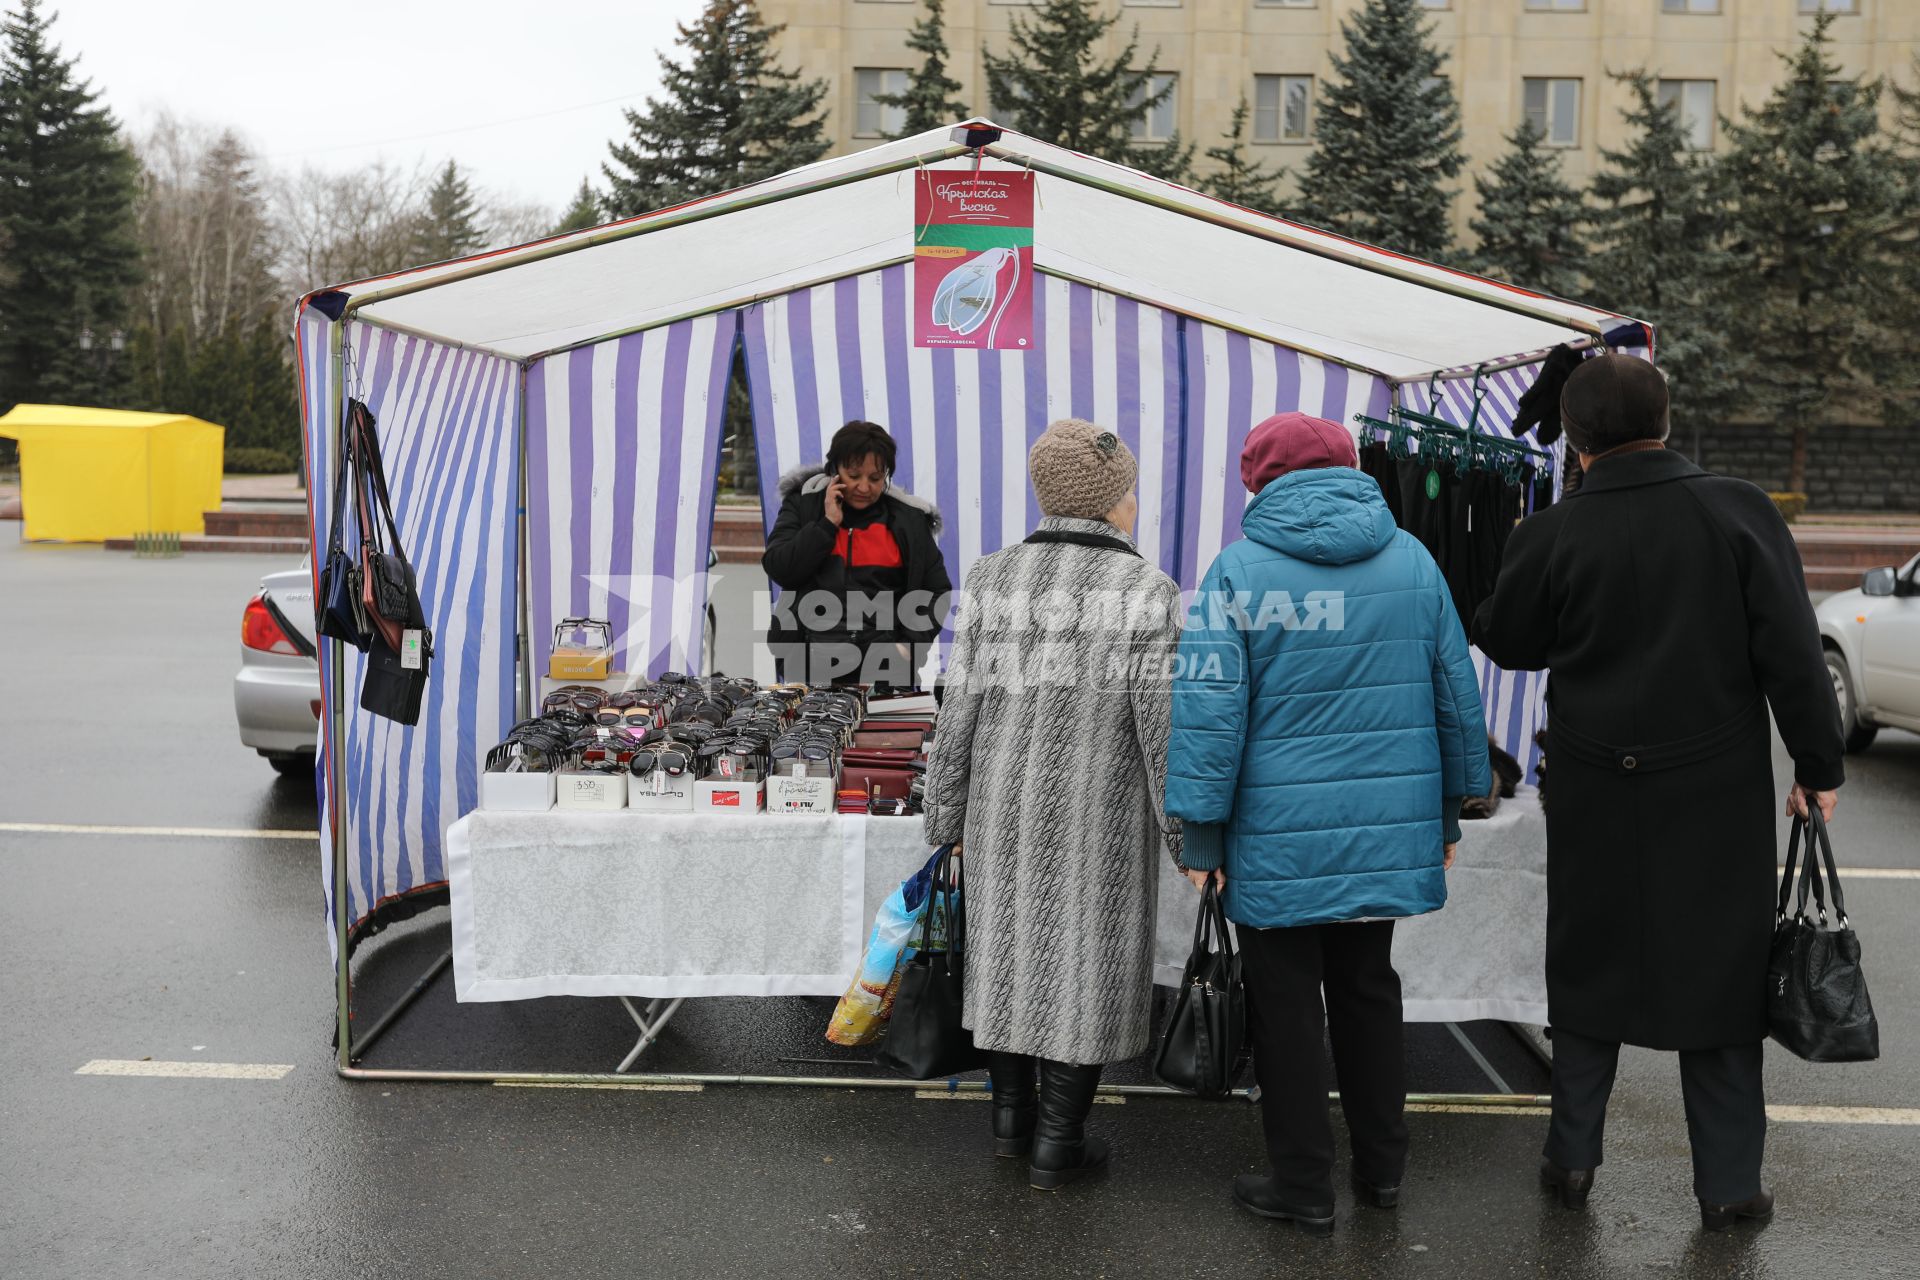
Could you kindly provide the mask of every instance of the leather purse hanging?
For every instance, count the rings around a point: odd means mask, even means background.
[[[1246,1041],[1245,993],[1241,973],[1241,959],[1236,953],[1213,878],[1209,877],[1202,891],[1192,950],[1155,1059],[1155,1076],[1171,1087],[1206,1099],[1229,1095],[1241,1069]]]
[[[377,437],[374,415],[358,400],[349,402],[349,421],[355,436],[355,450],[362,482],[358,495],[362,542],[362,599],[371,621],[397,652],[401,647],[401,633],[421,610],[413,570],[405,555],[393,513]]]
[[[1833,1063],[1875,1060],[1879,1056],[1878,1029],[1861,964],[1861,945],[1848,920],[1825,822],[1816,806],[1810,805],[1807,818],[1795,818],[1780,889],[1767,978],[1767,1011],[1770,1036],[1805,1061]],[[1803,832],[1807,840],[1794,916],[1786,915]],[[1829,930],[1819,862],[1823,857],[1838,926]],[[1809,889],[1816,907],[1817,922],[1807,916]]]
[[[360,704],[363,710],[408,725],[417,724],[433,655],[433,639],[417,589],[412,567],[403,554],[380,456],[374,416],[362,402],[350,401],[348,418],[357,465],[356,509],[361,540],[360,597],[374,632],[362,681]]]
[[[338,460],[334,472],[328,546],[320,574],[316,605],[316,634],[339,640],[365,651],[371,641],[371,630],[361,598],[361,567],[343,548],[347,490],[356,485],[352,434],[344,418],[337,445]]]
[[[878,1065],[920,1080],[952,1076],[984,1066],[985,1057],[962,1022],[964,939],[964,906],[958,884],[959,867],[951,846],[945,846],[934,867],[915,952],[903,970],[884,1041],[874,1059]],[[944,910],[945,946],[935,951],[933,927],[937,912]]]

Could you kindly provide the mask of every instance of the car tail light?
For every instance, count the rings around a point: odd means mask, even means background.
[[[297,656],[299,651],[286,634],[260,595],[256,595],[249,602],[243,615],[242,630],[243,647],[260,651]]]

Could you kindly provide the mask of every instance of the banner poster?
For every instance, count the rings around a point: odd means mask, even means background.
[[[1033,174],[1029,171],[953,170],[921,170],[915,181],[914,329],[916,346],[1030,351],[1036,346],[1033,328]]]

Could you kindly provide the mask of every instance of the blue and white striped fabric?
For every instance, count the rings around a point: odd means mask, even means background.
[[[771,299],[746,310],[744,332],[766,521],[769,527],[779,511],[778,477],[799,465],[819,465],[833,432],[850,419],[873,420],[894,431],[898,447],[896,484],[937,504],[945,519],[940,546],[956,583],[975,559],[1025,537],[1040,519],[1025,468],[1027,450],[1049,422],[1069,415],[1111,427],[1134,451],[1140,463],[1138,540],[1143,556],[1171,573],[1175,570],[1180,419],[1180,318],[1169,312],[1043,274],[1034,288],[1038,352],[925,349],[912,346],[909,267],[898,265]]]
[[[1240,538],[1242,513],[1252,498],[1240,478],[1240,456],[1250,429],[1274,413],[1298,411],[1342,423],[1353,431],[1352,416],[1362,411],[1384,416],[1391,402],[1391,385],[1378,377],[1203,322],[1189,320],[1186,327],[1186,380],[1188,400],[1185,443],[1184,529],[1176,578],[1186,590],[1194,590],[1222,548]]]
[[[1486,375],[1479,381],[1480,407],[1477,417],[1473,411],[1476,395],[1475,379],[1468,377],[1442,381],[1437,399],[1428,383],[1405,384],[1400,388],[1403,406],[1464,426],[1471,422],[1477,429],[1502,438],[1513,439],[1512,425],[1519,413],[1519,398],[1537,379],[1542,365],[1536,363]],[[1545,691],[1547,672],[1511,672],[1496,665],[1476,648],[1471,651],[1480,679],[1480,691],[1491,737],[1520,762],[1525,780],[1532,783],[1541,752],[1533,737],[1545,723]],[[1555,492],[1561,479],[1556,473]]]
[[[738,327],[737,312],[688,320],[543,359],[530,368],[527,379],[528,532],[533,671],[545,671],[555,624],[569,615],[607,619],[614,630],[617,668],[633,674],[698,671],[707,588],[705,582],[728,376]]]
[[[337,813],[348,833],[348,920],[355,925],[384,902],[445,880],[441,846],[445,828],[477,803],[477,744],[496,742],[513,718],[517,458],[514,427],[519,367],[509,361],[355,323],[348,327],[349,391],[363,398],[375,414],[395,515],[434,638],[435,655],[418,726],[403,726],[358,710],[365,655],[346,649],[346,689],[330,689],[333,641],[320,641],[324,696],[347,706],[345,742],[328,745],[343,752],[347,803],[323,795],[322,836]],[[308,312],[299,324],[309,488],[317,550],[326,546],[336,426],[332,420],[327,321]],[[322,857],[330,918],[332,850],[326,843]]]

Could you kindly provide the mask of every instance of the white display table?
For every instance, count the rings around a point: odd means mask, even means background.
[[[625,813],[475,811],[452,825],[447,840],[456,992],[462,1002],[512,1000],[556,995],[638,997],[654,1001],[646,1015],[626,1004],[644,1032],[636,1057],[684,997],[840,995],[851,981],[879,903],[930,856],[918,818],[669,816]],[[1467,823],[1444,911],[1399,924],[1395,954],[1409,1021],[1501,1020],[1544,1024],[1545,832],[1534,794],[1525,791],[1491,820]],[[1191,942],[1195,893],[1168,861],[1163,870],[1158,922],[1157,979],[1174,983]]]

